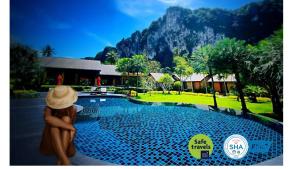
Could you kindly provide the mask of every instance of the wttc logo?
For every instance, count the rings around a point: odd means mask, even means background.
[[[247,140],[242,136],[237,134],[235,134],[230,136],[225,140],[224,145],[224,151],[228,157],[232,158],[233,159],[240,159],[244,157],[247,153],[249,148]]]

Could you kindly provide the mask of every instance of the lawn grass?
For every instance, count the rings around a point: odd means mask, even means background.
[[[196,104],[209,105],[213,105],[213,98],[210,96],[208,96],[196,94],[186,92],[179,95],[174,92],[170,94],[165,94],[154,92],[156,93],[151,94],[147,93],[139,93],[137,99],[144,101],[151,102],[176,102],[187,103]],[[252,103],[247,101],[246,103],[249,110],[254,113],[271,113],[272,111],[272,103],[269,101],[262,102],[256,103]],[[232,97],[221,96],[217,96],[217,103],[219,107],[230,108],[236,109],[237,110],[241,110],[241,102],[237,101],[236,98]]]

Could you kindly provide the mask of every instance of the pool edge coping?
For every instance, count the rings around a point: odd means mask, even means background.
[[[235,116],[244,118],[252,120],[260,123],[277,131],[283,134],[283,120],[282,122],[273,118],[250,112],[248,112],[245,116],[241,115],[241,112],[243,111],[230,108],[220,107],[219,107],[220,111],[217,112],[219,113],[223,113],[223,114]],[[172,104],[178,106],[189,106],[204,110],[210,111],[214,111],[209,108],[213,105],[196,104],[177,102],[150,102],[141,100],[126,96],[129,100],[135,102],[135,103],[146,104],[165,104],[163,105]],[[236,113],[234,115],[231,111],[232,110]],[[264,118],[264,120],[261,120],[261,118]]]
[[[242,111],[240,110],[229,108],[223,107],[219,107],[220,111],[218,111],[218,113],[222,113],[228,115],[244,118],[258,122],[279,132],[283,135],[283,120],[282,122],[273,118],[254,113],[250,112],[249,112],[244,116],[242,115]],[[80,95],[83,93],[79,92],[78,96],[81,97],[110,97],[115,98],[117,97],[126,98],[130,101],[134,103],[141,104],[148,104],[150,105],[155,104],[159,104],[168,105],[168,104],[177,106],[196,107],[194,108],[210,111],[214,111],[209,108],[213,105],[196,104],[179,102],[152,102],[141,100],[122,94],[112,94],[106,95],[108,94],[90,95]]]

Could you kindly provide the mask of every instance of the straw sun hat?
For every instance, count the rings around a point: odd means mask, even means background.
[[[77,92],[75,91],[69,86],[58,85],[53,89],[50,90],[47,95],[46,99],[46,103],[50,108],[57,109],[63,109],[72,106],[77,100],[78,99]]]

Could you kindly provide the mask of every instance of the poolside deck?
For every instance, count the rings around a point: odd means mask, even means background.
[[[43,93],[41,98],[29,99],[11,99],[10,108],[10,164],[13,165],[54,165],[56,160],[55,157],[42,156],[39,152],[39,145],[41,137],[44,124],[43,120],[43,109],[45,105],[43,97],[42,99]]]
[[[11,99],[10,110],[10,165],[55,165],[57,159],[53,156],[45,156],[39,153],[39,146],[43,128],[44,127],[43,114],[43,110],[45,106],[44,100],[46,93],[41,93],[41,95],[39,98],[29,99]],[[94,159],[81,154],[78,151],[75,156],[71,158],[71,163],[74,165],[112,165],[112,164]]]

